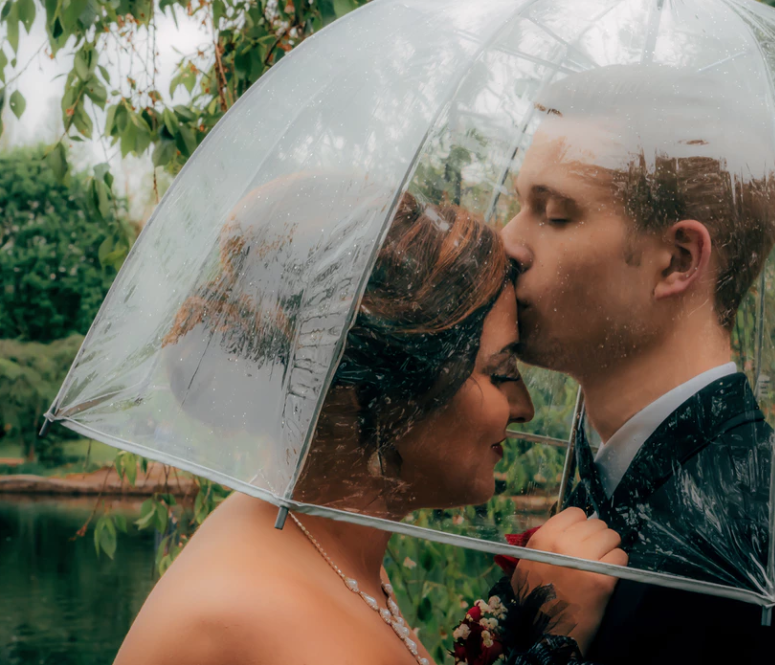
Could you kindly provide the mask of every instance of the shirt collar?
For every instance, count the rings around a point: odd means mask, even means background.
[[[666,393],[629,419],[607,442],[599,448],[595,457],[595,463],[604,490],[608,498],[612,495],[640,448],[649,438],[665,419],[690,397],[718,379],[738,372],[735,363],[729,362],[702,373]]]

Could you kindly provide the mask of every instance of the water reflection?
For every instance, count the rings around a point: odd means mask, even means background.
[[[84,538],[71,539],[88,517],[94,505],[94,498],[21,498],[0,500],[0,659],[4,665],[104,665],[112,661],[130,625],[153,585],[154,554],[153,533],[131,532],[129,536],[120,535],[115,560],[96,556],[91,532]],[[113,503],[114,509],[125,514],[129,522],[139,516],[140,501],[122,501]]]

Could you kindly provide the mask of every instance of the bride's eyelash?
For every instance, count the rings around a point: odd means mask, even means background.
[[[491,380],[496,383],[516,382],[520,382],[522,379],[521,375],[515,375],[493,374],[491,376]]]

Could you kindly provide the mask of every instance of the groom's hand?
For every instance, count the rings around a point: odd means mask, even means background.
[[[618,580],[609,576],[523,560],[519,562],[512,579],[512,585],[518,596],[524,596],[539,585],[553,584],[558,601],[567,605],[554,632],[566,634],[576,640],[582,653],[586,653],[598,629],[608,602]],[[569,508],[549,519],[530,539],[526,547],[533,549],[618,565],[627,565],[628,556],[620,547],[621,537],[600,519],[589,519],[580,508]]]

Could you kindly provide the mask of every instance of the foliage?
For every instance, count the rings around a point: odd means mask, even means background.
[[[95,109],[105,110],[104,125],[96,131],[120,148],[122,156],[143,154],[152,150],[153,164],[176,174],[205,136],[237,99],[270,67],[305,38],[367,0],[201,0],[195,4],[187,0],[31,0],[6,0],[0,11],[0,23],[4,24],[8,41],[0,50],[0,107],[5,97],[17,118],[23,115],[26,103],[21,93],[6,79],[5,68],[14,64],[24,30],[28,33],[38,12],[45,14],[48,43],[52,58],[65,51],[75,51],[72,68],[67,75],[61,108],[65,131],[59,142],[49,150],[46,159],[59,180],[65,180],[69,170],[64,142],[93,137]],[[181,59],[168,91],[156,89],[156,15],[167,12],[175,18],[181,11],[200,20],[214,31],[214,42]],[[114,81],[106,67],[114,46],[137,59],[142,40],[151,45],[151,62],[145,62],[145,77],[133,74]],[[113,202],[112,179],[104,165],[100,165],[89,184],[97,213],[105,219]],[[129,249],[128,235],[118,229],[114,238],[111,261],[118,267]],[[179,87],[190,93],[186,104],[173,104],[172,96]]]
[[[123,225],[125,234],[132,238],[135,232],[123,221],[118,221],[113,210],[104,208],[102,216],[108,224],[96,223],[94,194],[105,189],[104,182],[97,187],[94,180],[74,173],[63,182],[58,181],[42,148],[31,148],[0,155],[0,277],[3,287],[0,293],[0,337],[45,342],[66,337],[72,333],[85,334],[111,284],[115,271],[111,258],[112,228]],[[111,264],[107,269],[102,266],[102,261]]]
[[[58,428],[46,438],[38,439],[37,432],[42,422],[42,416],[53,400],[82,342],[82,336],[76,334],[47,344],[0,339],[0,425],[5,438],[21,443],[27,459],[31,460],[37,455],[41,461],[51,463],[61,462],[61,451],[58,444],[64,439],[78,437],[63,428]]]

